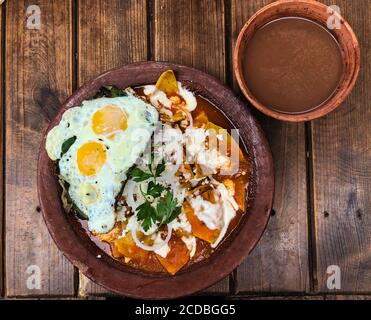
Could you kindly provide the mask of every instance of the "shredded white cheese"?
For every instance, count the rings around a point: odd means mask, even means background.
[[[198,153],[197,156],[197,163],[201,166],[202,170],[202,173],[205,175],[215,174],[222,168],[229,167],[230,163],[230,159],[229,158],[225,156],[220,154],[216,149],[211,149],[213,150],[204,150]]]

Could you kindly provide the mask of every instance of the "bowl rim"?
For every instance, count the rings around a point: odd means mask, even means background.
[[[259,16],[269,10],[275,9],[277,10],[283,6],[294,5],[302,6],[307,10],[309,6],[315,7],[327,10],[328,6],[316,0],[278,0],[263,7],[250,17],[240,31],[233,51],[233,70],[240,89],[253,106],[266,115],[282,121],[297,122],[308,121],[316,119],[326,115],[341,105],[351,92],[357,80],[360,68],[360,49],[358,40],[353,30],[346,20],[336,11],[332,13],[338,17],[352,40],[354,58],[352,71],[346,81],[346,87],[341,90],[337,90],[321,105],[304,113],[285,113],[274,110],[262,104],[255,98],[246,85],[242,71],[241,62],[242,46],[245,34]]]
[[[189,295],[204,289],[214,284],[232,272],[253,249],[261,237],[267,225],[269,219],[273,201],[274,183],[273,162],[269,145],[261,128],[246,106],[236,97],[234,93],[217,79],[199,70],[173,63],[148,61],[129,64],[112,69],[87,82],[73,93],[63,104],[44,132],[40,147],[37,172],[37,184],[40,207],[44,220],[51,235],[59,250],[66,256],[68,260],[90,279],[117,294],[133,298],[148,299],[163,299],[176,298]],[[181,82],[184,75],[193,75],[191,81],[197,79],[196,85],[204,86],[213,90],[212,94],[218,99],[227,99],[236,117],[247,119],[245,130],[254,134],[248,138],[253,158],[256,175],[256,193],[249,212],[239,223],[238,230],[233,230],[234,238],[221,248],[216,256],[217,251],[198,267],[174,276],[160,277],[154,275],[138,273],[133,273],[121,270],[104,259],[98,259],[96,255],[90,251],[73,229],[61,204],[60,194],[51,190],[56,188],[56,177],[52,170],[53,162],[48,158],[45,148],[46,134],[59,122],[62,115],[68,108],[78,105],[76,101],[91,97],[101,85],[115,83],[107,83],[108,79],[115,77],[128,77],[133,70],[141,70],[142,76],[146,73],[155,72],[159,73],[167,69],[173,69]],[[240,124],[231,118],[227,116],[238,129]]]

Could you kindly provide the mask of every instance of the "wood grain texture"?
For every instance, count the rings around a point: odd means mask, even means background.
[[[36,178],[38,150],[43,130],[61,103],[72,92],[71,55],[71,0],[51,0],[28,1],[20,0],[18,1],[6,1],[6,92],[6,126],[5,199],[6,219],[5,223],[6,233],[6,296],[73,295],[73,267],[57,249],[50,237],[38,208]],[[31,30],[26,27],[27,20],[26,11],[27,7],[37,4],[41,11],[41,30]],[[26,282],[29,276],[27,270],[32,264],[40,267],[41,289],[28,289]]]
[[[224,83],[226,79],[225,64],[225,8],[223,0],[214,0],[210,1],[202,0],[154,0],[153,43],[153,56],[155,60],[174,62],[197,68],[210,74],[218,78]],[[205,291],[211,293],[225,293],[229,292],[229,279],[227,278]]]
[[[103,287],[90,280],[90,279],[85,276],[84,276],[80,271],[79,276],[78,296],[82,298],[86,298],[96,296],[107,296],[111,295],[111,292],[110,292]]]
[[[78,4],[78,65],[78,86],[101,73],[118,66],[134,62],[147,60],[148,49],[147,42],[147,6],[145,0],[114,0],[110,1],[90,0],[80,0]],[[107,290],[91,281],[80,273],[79,290],[79,295],[84,296],[110,294]]]
[[[281,122],[267,117],[254,110],[268,137],[272,150],[275,167],[275,195],[273,207],[275,214],[271,218],[266,231],[254,251],[237,270],[236,292],[309,292],[308,241],[307,209],[306,166],[305,133],[304,124],[297,124]],[[274,1],[268,0],[247,1],[243,0],[231,0],[231,53],[235,45],[239,32],[246,21],[259,9]],[[234,88],[238,88],[234,81]]]
[[[350,2],[343,0],[333,0],[326,3],[338,5],[344,18],[349,22],[356,34],[360,43],[361,51],[361,71],[355,87],[349,98],[334,112],[323,118],[312,122],[313,168],[314,180],[314,203],[316,236],[318,292],[371,292],[371,199],[370,195],[371,189],[371,95],[370,91],[371,85],[371,1],[361,0]],[[341,270],[341,290],[327,290],[327,268],[331,265],[338,265]]]
[[[203,0],[160,0],[154,2],[154,56],[155,60],[174,62],[197,68],[214,76],[225,82],[226,77],[225,66],[225,37],[224,2],[221,0],[213,0],[209,1]]]
[[[113,0],[109,1],[89,0],[80,0],[78,3],[78,17],[79,21],[78,34],[78,54],[79,58],[78,67],[78,73],[79,85],[107,70],[121,65],[139,61],[147,60],[147,8],[145,0]]]
[[[369,295],[325,295],[325,300],[340,300],[344,301],[345,300],[367,300],[367,301],[371,300],[371,296]]]

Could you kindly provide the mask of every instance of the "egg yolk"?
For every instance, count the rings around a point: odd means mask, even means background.
[[[118,107],[112,105],[108,105],[95,112],[92,118],[92,129],[96,134],[111,135],[118,131],[127,129],[127,116],[125,112]]]
[[[88,142],[80,147],[77,152],[77,161],[78,167],[80,171],[83,175],[88,176],[96,175],[100,170],[104,164],[106,160],[106,154],[105,149],[103,145],[97,142]]]

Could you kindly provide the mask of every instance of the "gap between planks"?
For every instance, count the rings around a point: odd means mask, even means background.
[[[5,293],[5,223],[5,212],[4,208],[5,190],[4,186],[5,186],[4,176],[5,168],[5,150],[4,146],[5,132],[5,64],[5,24],[6,26],[5,4],[1,4],[0,7],[0,78],[0,120],[1,124],[0,135],[0,165],[1,169],[0,176],[0,228],[1,235],[0,240],[0,297],[4,297]]]

